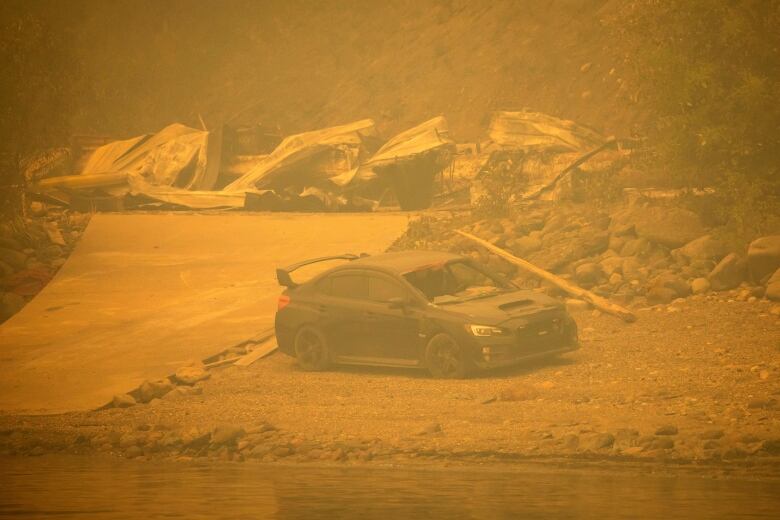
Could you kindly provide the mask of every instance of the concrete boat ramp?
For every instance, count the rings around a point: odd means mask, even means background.
[[[92,409],[105,405],[115,394],[127,392],[146,380],[163,378],[190,361],[201,360],[251,338],[272,325],[279,290],[274,269],[307,258],[349,252],[380,253],[405,231],[409,216],[402,214],[95,214],[76,249],[52,281],[22,311],[0,326],[0,412],[40,414]]]

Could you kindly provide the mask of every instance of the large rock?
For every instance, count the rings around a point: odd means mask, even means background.
[[[232,445],[236,443],[238,439],[245,435],[245,431],[242,427],[233,425],[220,425],[213,430],[210,440],[213,445]]]
[[[737,287],[745,280],[746,274],[746,262],[735,253],[730,253],[718,263],[708,276],[712,290],[717,291],[729,290]]]
[[[637,236],[646,238],[651,241],[672,248],[680,247],[705,234],[706,230],[697,214],[685,209],[671,206],[642,206],[637,205],[614,214],[611,229],[616,230],[621,226],[633,225]]]
[[[672,256],[676,259],[684,259],[689,263],[697,260],[708,261],[720,261],[728,252],[727,246],[721,241],[709,235],[704,235],[690,242],[679,248],[672,251]]]
[[[613,257],[604,258],[600,262],[601,268],[605,275],[609,276],[615,273],[622,273],[622,268],[624,260],[622,257],[613,256]]]
[[[711,284],[707,278],[700,277],[695,279],[691,283],[691,290],[693,294],[701,294],[705,293],[710,290]]]
[[[780,266],[780,235],[775,235],[758,238],[749,244],[748,251],[748,258],[747,260],[749,273],[751,278],[754,282],[761,283],[775,272]]]
[[[778,268],[768,281],[765,293],[765,297],[771,300],[780,301],[780,268]]]
[[[646,295],[647,303],[651,305],[671,303],[677,296],[676,292],[672,289],[660,286],[653,286],[647,291]]]
[[[532,252],[538,251],[542,246],[542,241],[537,237],[525,236],[523,237],[517,238],[512,246],[513,253],[517,256],[522,257]]]
[[[168,378],[154,381],[150,380],[145,381],[139,388],[138,394],[140,402],[147,403],[156,398],[161,398],[171,391],[174,387],[173,383]]]
[[[691,292],[691,288],[689,284],[680,277],[670,272],[659,274],[652,283],[651,290],[654,288],[665,288],[670,289],[674,292],[675,298],[689,296]]]
[[[210,374],[202,366],[186,366],[177,370],[174,376],[175,381],[180,384],[187,385],[193,385],[210,377]]]
[[[585,286],[591,286],[597,282],[603,275],[600,265],[592,262],[587,262],[578,266],[575,271],[575,278],[578,283]]]

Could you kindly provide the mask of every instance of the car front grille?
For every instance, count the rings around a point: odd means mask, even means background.
[[[565,339],[565,322],[563,316],[557,315],[549,318],[528,323],[515,329],[518,347],[523,351],[535,351],[560,346]]]

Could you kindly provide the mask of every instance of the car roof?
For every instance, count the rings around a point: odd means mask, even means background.
[[[461,255],[451,253],[435,251],[414,250],[386,253],[362,257],[336,269],[361,268],[375,268],[392,272],[399,275],[424,268],[433,265],[445,263],[453,260],[464,259]]]

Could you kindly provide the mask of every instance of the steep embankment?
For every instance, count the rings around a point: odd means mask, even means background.
[[[614,0],[465,2],[461,1],[338,2],[314,4],[304,1],[258,3],[241,0],[216,4],[173,1],[163,4],[101,5],[88,3],[76,30],[84,84],[89,92],[74,122],[79,130],[118,134],[152,130],[174,120],[197,125],[199,113],[209,125],[228,120],[279,127],[284,134],[366,117],[375,118],[386,135],[440,113],[448,116],[455,138],[466,141],[484,135],[490,110],[525,107],[585,123],[607,133],[626,135],[642,113],[623,84],[619,58],[602,20],[616,10]]]

